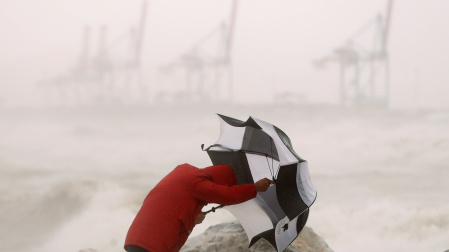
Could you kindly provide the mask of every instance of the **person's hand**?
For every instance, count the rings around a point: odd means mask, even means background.
[[[258,192],[264,192],[268,189],[271,184],[276,184],[273,181],[267,178],[263,178],[255,183],[256,188]]]
[[[200,212],[195,218],[195,225],[202,223],[205,218],[206,215],[202,212]]]

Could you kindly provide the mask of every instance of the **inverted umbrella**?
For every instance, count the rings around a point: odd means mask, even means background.
[[[289,244],[295,240],[305,225],[309,214],[309,208],[315,201],[317,193],[311,182],[307,161],[300,157],[293,149],[290,139],[282,130],[271,124],[258,119],[251,117],[245,122],[222,115],[218,115],[220,120],[220,136],[217,142],[205,149],[214,165],[225,164],[232,167],[237,177],[237,184],[253,183],[265,177],[273,179],[276,183],[265,192],[258,192],[256,198],[237,205],[225,206],[225,208],[233,214],[242,225],[250,242],[249,247],[262,238],[266,240],[278,251],[283,251]]]

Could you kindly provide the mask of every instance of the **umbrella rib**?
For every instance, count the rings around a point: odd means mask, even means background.
[[[270,138],[270,146],[271,156],[273,156],[273,148],[272,150],[273,144],[273,140],[274,139]],[[274,175],[274,165],[273,163],[274,161],[272,157],[272,166],[271,166],[273,170],[273,175]],[[273,176],[273,182],[275,179],[275,177]],[[277,175],[276,176],[277,178]]]
[[[265,156],[267,161],[268,167],[270,171],[270,173],[273,179],[274,179],[274,172],[271,168],[268,160],[268,156],[266,154]]]
[[[279,171],[280,163],[280,159],[279,162],[278,169],[277,169],[275,177],[274,174],[275,173],[274,166],[274,158],[272,158],[272,164],[271,166],[273,171],[272,175],[273,179],[273,181],[275,181],[278,175]],[[272,150],[273,144],[273,140],[274,139],[270,138],[270,146],[271,156],[273,156],[273,148]]]
[[[278,168],[276,173],[276,177],[277,179],[279,172],[280,168],[280,164],[279,162]]]

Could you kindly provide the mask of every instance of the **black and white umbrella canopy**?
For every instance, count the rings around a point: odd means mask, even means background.
[[[282,130],[271,124],[255,118],[251,117],[245,122],[219,114],[220,124],[220,136],[217,142],[205,149],[214,165],[226,164],[232,167],[237,176],[237,184],[253,183],[263,178],[269,178],[275,180],[276,184],[272,186],[265,192],[259,192],[255,198],[244,203],[224,207],[229,211],[239,220],[246,232],[251,246],[260,239],[263,238],[272,244],[277,251],[283,251],[299,235],[306,223],[309,213],[309,207],[314,203],[317,193],[311,182],[307,161],[301,158],[293,149],[290,139]]]

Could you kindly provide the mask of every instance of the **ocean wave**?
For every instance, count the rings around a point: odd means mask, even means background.
[[[418,252],[427,251],[444,251],[449,248],[449,243],[447,239],[449,236],[449,206],[442,207],[424,206],[421,207],[401,205],[387,200],[378,202],[370,202],[365,204],[355,205],[345,207],[340,205],[315,204],[310,216],[308,224],[312,226],[318,234],[322,236],[335,251],[373,251],[406,251],[410,252],[414,251]]]
[[[95,184],[90,181],[66,181],[62,180],[56,183],[46,184],[42,178],[40,182],[34,182],[29,177],[20,182],[20,186],[14,185],[10,183],[3,183],[2,194],[0,198],[0,205],[2,205],[0,217],[0,234],[0,251],[31,251],[36,245],[49,238],[61,225],[81,212],[90,200],[92,195],[95,190]]]

